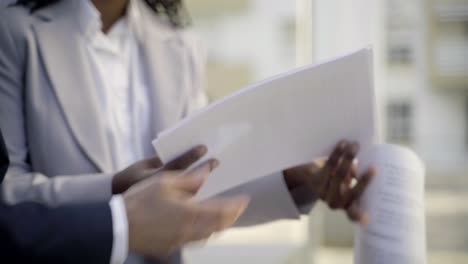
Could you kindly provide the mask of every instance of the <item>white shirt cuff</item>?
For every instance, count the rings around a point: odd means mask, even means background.
[[[113,228],[113,242],[110,261],[110,264],[122,264],[126,259],[128,255],[128,222],[125,205],[123,199],[122,195],[113,195],[109,203],[111,209]]]

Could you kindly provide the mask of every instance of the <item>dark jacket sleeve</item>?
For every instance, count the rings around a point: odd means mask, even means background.
[[[55,208],[48,208],[43,205],[32,203],[24,203],[12,206],[0,205],[0,259],[6,260],[11,263],[109,263],[112,247],[113,236],[111,212],[107,202],[77,205]]]
[[[0,259],[5,260],[5,263],[109,263],[112,247],[113,235],[111,211],[108,202],[73,205],[55,208],[49,208],[44,205],[33,203],[24,203],[11,206],[0,203]],[[0,131],[0,185],[9,163],[3,139]]]

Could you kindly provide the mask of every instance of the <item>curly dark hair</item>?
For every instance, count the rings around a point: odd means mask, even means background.
[[[190,18],[184,4],[183,5],[183,0],[144,0],[149,7],[158,15],[165,16],[173,27],[181,28],[186,26],[190,24]],[[15,5],[22,5],[28,8],[33,12],[44,7],[54,4],[62,0],[18,0]]]

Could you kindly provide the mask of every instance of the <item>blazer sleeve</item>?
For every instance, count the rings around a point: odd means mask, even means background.
[[[8,168],[9,164],[9,159],[8,154],[6,148],[1,130],[0,131],[0,185],[3,180],[5,174]]]
[[[302,213],[307,214],[312,205],[299,208],[297,207],[286,185],[282,172],[278,172],[271,175],[266,176],[223,193],[219,196],[247,195],[251,197],[251,202],[245,212],[239,219],[235,225],[239,227],[256,225],[282,219],[298,219]],[[186,110],[186,116],[206,106],[208,101],[205,89],[205,70],[206,59],[204,47],[199,39],[193,35],[187,35],[191,66],[192,86],[188,99]]]
[[[111,196],[111,183],[113,175],[103,174],[83,175],[70,177],[66,175],[43,175],[32,170],[28,159],[28,144],[26,136],[25,108],[24,99],[25,79],[24,72],[27,55],[26,48],[29,29],[28,14],[22,14],[27,12],[18,6],[0,10],[0,126],[3,132],[11,164],[4,181],[1,194],[3,199],[9,203],[17,203],[23,201],[36,201],[53,206],[74,202],[87,202],[109,200]]]
[[[13,206],[0,204],[0,258],[11,263],[109,263],[112,248],[113,234],[111,213],[108,202],[97,203],[65,206],[67,207],[48,208],[44,205],[33,203],[23,203]]]
[[[74,205],[65,207],[51,208],[35,203],[22,203],[11,207],[0,202],[0,259],[4,259],[11,263],[109,263],[113,239],[112,217],[110,205],[106,202],[88,204]],[[0,186],[9,163],[7,152],[4,143],[3,137],[0,130]]]

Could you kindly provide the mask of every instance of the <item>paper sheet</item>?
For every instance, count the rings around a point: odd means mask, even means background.
[[[423,164],[415,154],[406,148],[390,145],[377,145],[365,152],[359,157],[360,163],[360,172],[373,163],[377,169],[377,174],[367,189],[360,202],[362,207],[369,215],[369,224],[365,227],[357,226],[355,236],[355,264],[426,264],[426,244],[424,198],[424,180],[425,170]]]
[[[217,158],[221,164],[212,174],[197,194],[197,199],[205,199],[234,187],[287,168],[314,160],[328,155],[340,139],[356,140],[365,148],[374,142],[376,134],[375,123],[375,100],[372,76],[372,50],[364,49],[351,54],[322,64],[300,68],[250,86],[209,106],[184,120],[174,127],[161,133],[153,144],[163,163],[172,160],[196,145],[205,144],[210,151],[200,163],[210,158]]]

